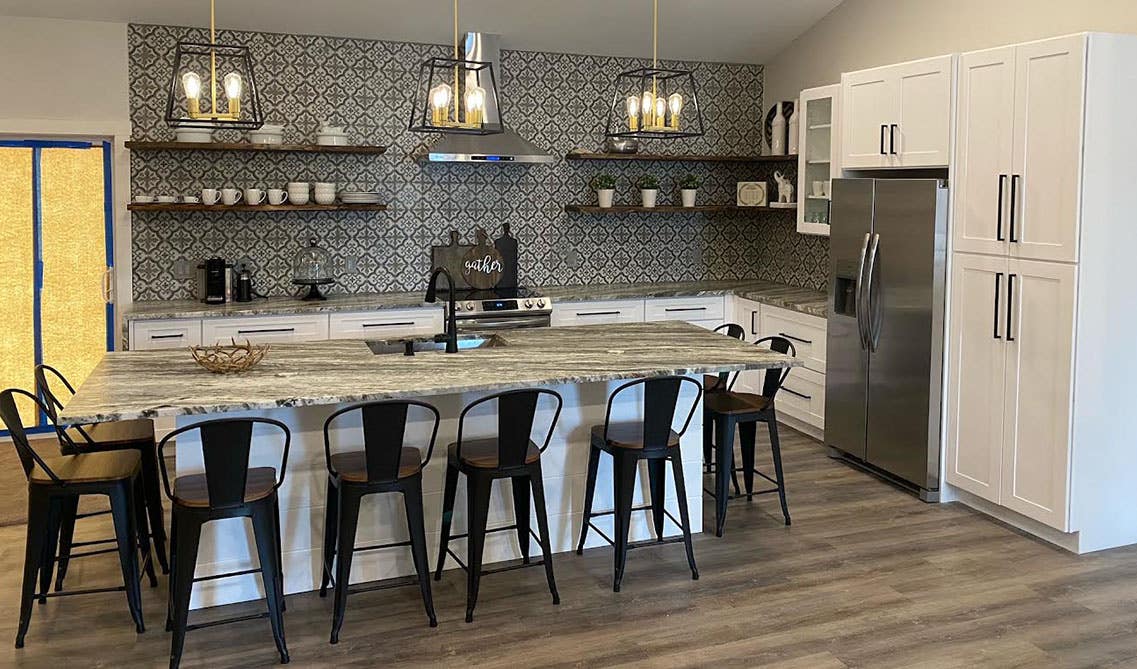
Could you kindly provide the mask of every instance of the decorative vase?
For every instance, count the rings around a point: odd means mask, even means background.
[[[599,208],[612,208],[614,196],[615,189],[601,189],[596,191],[597,193]]]
[[[800,107],[795,100],[794,109],[789,118],[788,123],[788,154],[797,154],[799,151],[799,116],[798,112]]]
[[[681,190],[681,199],[683,207],[695,207],[697,189],[689,189],[685,188]]]
[[[656,206],[657,197],[658,193],[658,189],[641,189],[641,198],[643,207],[648,208],[652,208]]]
[[[771,155],[779,156],[786,155],[786,140],[787,132],[786,119],[783,113],[782,102],[776,104],[776,111],[775,116],[772,122],[772,126],[770,151]]]

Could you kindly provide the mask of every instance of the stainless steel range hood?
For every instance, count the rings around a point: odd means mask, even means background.
[[[554,157],[506,127],[503,132],[489,135],[444,134],[421,159],[427,162],[541,163],[554,163]],[[497,87],[501,87],[500,35],[481,33],[467,33],[464,42],[464,59],[492,63],[497,77]],[[486,124],[501,124],[500,112],[495,103],[496,97],[487,90],[485,116]]]

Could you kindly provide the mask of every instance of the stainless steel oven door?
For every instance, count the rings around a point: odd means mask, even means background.
[[[459,331],[510,329],[524,328],[547,327],[551,325],[551,314],[544,314],[513,317],[497,317],[463,318],[457,320],[457,326]]]

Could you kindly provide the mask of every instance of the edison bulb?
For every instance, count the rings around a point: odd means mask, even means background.
[[[223,80],[224,87],[227,97],[231,100],[240,99],[242,95],[242,90],[243,84],[242,77],[237,72],[233,72],[226,75]]]
[[[682,95],[678,93],[674,93],[668,97],[668,105],[670,110],[671,116],[670,124],[672,128],[677,130],[679,127],[680,117],[683,107],[683,99]]]
[[[640,110],[640,102],[638,97],[633,95],[626,98],[626,107],[628,118],[628,124],[629,130],[634,131],[638,130],[638,117]]]
[[[481,124],[485,105],[485,90],[477,86],[469,86],[465,95],[466,123]]]
[[[432,125],[441,125],[445,123],[448,117],[448,109],[451,99],[452,89],[448,84],[442,83],[432,88],[429,95],[432,112]]]
[[[182,75],[182,82],[184,91],[187,99],[194,100],[200,99],[201,91],[201,79],[199,75],[194,72],[187,72]]]
[[[641,103],[641,111],[644,118],[644,125],[647,126],[653,125],[652,117],[655,109],[654,96],[650,91],[645,91],[642,96]]]
[[[667,103],[664,98],[660,97],[655,99],[655,125],[660,126],[664,125],[665,114],[666,116]]]

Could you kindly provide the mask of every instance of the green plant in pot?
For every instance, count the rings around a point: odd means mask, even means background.
[[[646,208],[651,208],[656,206],[657,198],[660,184],[658,179],[651,175],[642,175],[636,182],[636,186],[640,189],[642,202],[642,206]]]
[[[695,174],[688,174],[679,181],[679,185],[681,193],[682,207],[695,207],[697,189],[703,184],[703,179],[699,176]]]
[[[615,189],[617,182],[616,178],[608,173],[600,173],[591,178],[590,185],[597,193],[599,207],[604,208],[608,208],[612,207]]]

